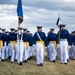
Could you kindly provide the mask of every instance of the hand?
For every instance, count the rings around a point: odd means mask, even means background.
[[[59,47],[59,44],[57,44],[57,47]]]
[[[21,33],[19,30],[18,32],[19,36]]]
[[[8,47],[10,44],[11,43],[8,43]]]
[[[70,48],[71,48],[70,44],[69,47]]]
[[[49,45],[46,47],[49,48]]]
[[[35,44],[34,46],[33,44],[33,48],[36,48]]]

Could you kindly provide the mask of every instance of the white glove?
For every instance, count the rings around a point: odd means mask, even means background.
[[[36,49],[36,46],[34,44],[33,47],[34,48]]]
[[[59,47],[59,44],[57,44],[57,47]]]
[[[20,33],[22,32],[18,31],[19,34],[22,34]]]
[[[49,45],[46,47],[49,48]]]
[[[70,44],[69,47],[70,48],[71,48]]]
[[[10,46],[10,43],[8,43],[8,46]]]

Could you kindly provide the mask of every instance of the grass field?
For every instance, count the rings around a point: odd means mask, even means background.
[[[0,62],[0,75],[75,75],[75,60],[70,59],[70,61],[67,65],[61,64],[60,63],[58,59],[57,58],[56,63],[51,62],[47,59],[47,55],[45,54],[44,66],[42,67],[40,67],[36,66],[36,61],[35,57],[27,62],[28,63],[23,63],[23,65],[21,66],[18,65],[17,62],[11,64],[9,60],[8,61]]]

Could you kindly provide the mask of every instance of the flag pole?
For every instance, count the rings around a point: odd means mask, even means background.
[[[58,40],[58,45],[60,42],[60,26],[59,24],[59,29]]]
[[[58,28],[59,26],[58,35],[58,45],[60,42],[60,33],[62,22],[61,18],[60,17],[60,10],[59,8],[59,13],[57,23]]]
[[[18,0],[17,9],[18,22],[18,26],[20,29],[20,26],[23,21],[23,13],[22,4],[22,0]],[[20,38],[19,40],[19,45],[20,43]],[[19,28],[18,30],[20,30]]]
[[[21,30],[19,29],[20,27],[19,18],[18,19],[18,26],[19,28],[17,29]],[[20,38],[19,40],[19,47],[20,45]],[[19,37],[19,36],[18,35],[18,37]]]

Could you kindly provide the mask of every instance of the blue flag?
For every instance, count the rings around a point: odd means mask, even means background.
[[[22,5],[22,1],[20,0],[18,0],[17,11],[18,21],[18,25],[20,25],[23,21],[23,14]]]

